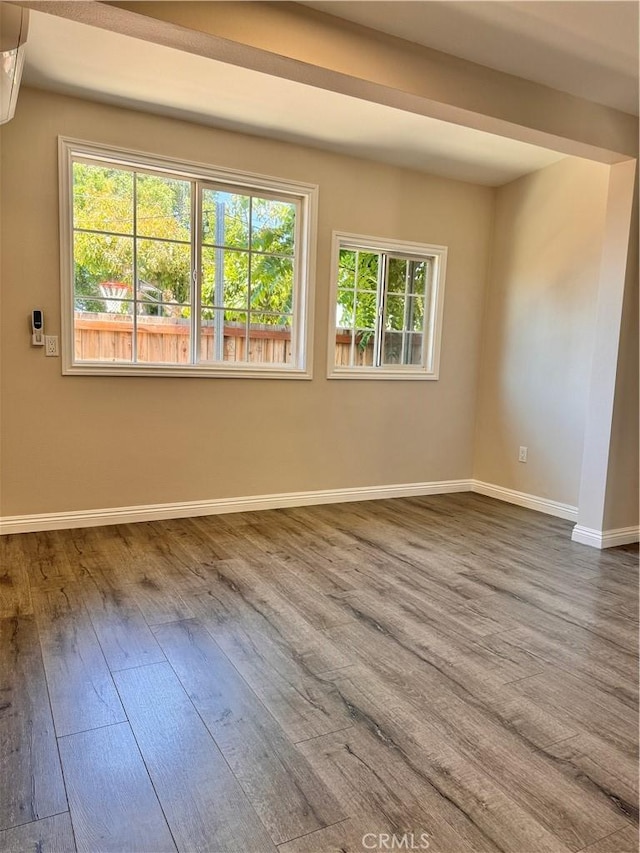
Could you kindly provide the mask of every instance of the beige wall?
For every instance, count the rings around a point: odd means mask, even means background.
[[[2,129],[2,310],[1,515],[13,515],[216,498],[305,490],[466,478],[472,474],[473,432],[482,309],[494,196],[493,190],[340,156],[23,88],[15,119]],[[57,159],[57,134],[320,184],[314,367],[313,381],[60,376],[60,362],[29,346],[28,317],[32,307],[44,309],[47,333],[60,333]],[[331,228],[449,246],[440,380],[436,382],[329,381],[325,377],[330,242]]]
[[[496,195],[495,229],[485,313],[476,441],[475,478],[487,482],[575,506],[578,502],[586,410],[588,401],[599,276],[610,167],[571,158],[499,188]],[[518,463],[518,448],[528,446],[528,463]]]
[[[613,415],[611,446],[603,529],[617,529],[638,525],[638,500],[640,488],[639,467],[639,334],[638,318],[639,314],[638,186],[636,178],[630,246],[624,297],[616,389],[616,398]]]
[[[577,527],[573,537],[580,537],[583,530],[614,529],[629,526],[629,519],[638,519],[638,493],[633,491],[636,474],[633,461],[637,456],[637,349],[634,355],[633,339],[637,339],[637,314],[634,308],[638,283],[637,254],[637,231],[633,233],[634,203],[638,193],[635,185],[636,163],[631,160],[611,167],[608,187],[606,220],[603,231],[595,330],[593,337],[590,390],[586,419]]]

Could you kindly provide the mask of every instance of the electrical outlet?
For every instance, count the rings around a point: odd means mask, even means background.
[[[518,461],[524,463],[528,462],[527,461],[528,453],[528,448],[525,446],[520,446],[519,451]]]
[[[44,335],[45,349],[45,356],[50,357],[55,357],[59,356],[58,340],[58,336],[48,335]]]

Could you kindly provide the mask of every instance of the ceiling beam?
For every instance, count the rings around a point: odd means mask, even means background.
[[[336,18],[294,3],[260,2],[70,2],[56,0],[26,0],[19,5],[275,76],[548,148],[572,155],[612,164],[637,156],[638,122],[634,116],[553,89]]]

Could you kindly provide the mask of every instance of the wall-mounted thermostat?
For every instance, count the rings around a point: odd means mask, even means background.
[[[32,346],[44,346],[44,327],[43,312],[39,308],[32,311],[31,317],[32,339]]]

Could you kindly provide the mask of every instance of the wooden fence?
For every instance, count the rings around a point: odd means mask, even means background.
[[[133,324],[130,316],[122,315],[75,312],[75,359],[87,361],[132,361]],[[227,324],[224,328],[223,352],[225,361],[282,364],[290,363],[292,354],[290,330],[282,327],[266,326],[251,326],[247,343],[244,324]],[[188,321],[151,317],[139,317],[137,323],[137,355],[139,361],[149,363],[189,364],[190,359],[189,344],[190,326]],[[215,353],[214,328],[207,326],[202,328],[200,358],[204,361],[213,361]],[[341,334],[336,337],[336,364],[348,366],[350,355],[350,336]],[[356,346],[356,364],[372,364],[372,347]]]

